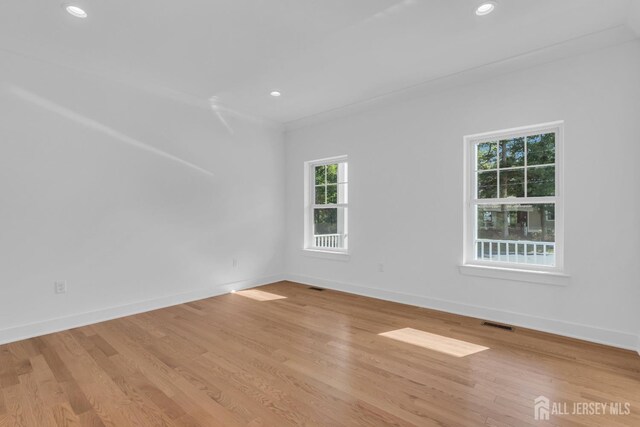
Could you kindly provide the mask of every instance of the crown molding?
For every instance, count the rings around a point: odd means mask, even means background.
[[[373,109],[380,106],[426,96],[432,93],[489,79],[498,75],[502,75],[544,64],[566,59],[631,41],[638,37],[629,25],[623,24],[592,33],[505,59],[443,76],[364,100],[284,123],[285,132],[291,131]]]

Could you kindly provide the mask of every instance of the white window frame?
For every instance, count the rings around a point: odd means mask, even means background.
[[[491,277],[495,277],[479,271],[483,268],[494,270],[504,270],[510,272],[549,273],[564,277],[564,213],[563,163],[564,125],[563,120],[547,123],[464,136],[464,169],[465,173],[464,186],[464,232],[463,273]],[[476,154],[475,146],[479,143],[501,139],[511,138],[555,132],[555,196],[543,197],[525,197],[513,198],[513,204],[544,203],[555,203],[555,266],[550,266],[522,263],[481,260],[476,259],[476,249],[475,240],[477,215],[475,214],[477,205],[487,204],[504,203],[505,198],[485,199],[477,199]],[[526,281],[538,281],[534,278],[530,280],[524,279]]]
[[[309,252],[316,253],[343,256],[349,255],[348,208],[350,195],[347,193],[347,203],[342,203],[319,205],[315,205],[315,167],[325,165],[340,163],[345,163],[347,166],[347,192],[349,191],[349,182],[348,159],[346,155],[310,161],[305,162],[304,166],[305,182],[305,194],[304,201],[305,205],[304,216],[304,250]],[[344,208],[344,214],[347,216],[343,219],[344,235],[344,247],[338,248],[333,248],[319,247],[315,245],[314,226],[314,208]]]

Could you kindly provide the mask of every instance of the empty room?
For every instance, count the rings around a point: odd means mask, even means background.
[[[135,0],[19,0],[0,3],[0,427],[97,426],[237,427],[640,426],[640,0]]]

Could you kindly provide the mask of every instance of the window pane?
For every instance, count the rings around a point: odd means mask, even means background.
[[[337,183],[338,179],[338,165],[336,164],[326,165],[327,175],[327,183]]]
[[[514,197],[524,197],[524,169],[517,169],[513,170],[500,170],[500,191],[499,198]]]
[[[346,249],[348,237],[347,228],[347,208],[318,208],[314,209],[313,240],[312,246],[317,248],[326,249]]]
[[[479,172],[477,175],[477,180],[478,192],[477,199],[496,198],[497,196],[497,171],[492,171],[488,172]]]
[[[338,194],[337,185],[327,185],[327,203],[332,204],[334,204],[338,202]]]
[[[555,163],[555,133],[549,133],[545,134],[537,135],[527,137],[527,165],[532,165],[551,164]]]
[[[495,169],[497,168],[497,146],[496,142],[488,142],[484,143],[477,144],[477,170]]]
[[[320,185],[325,183],[325,178],[326,166],[322,165],[324,166],[316,166],[315,169],[315,183],[316,185]]]
[[[315,204],[326,204],[326,187],[324,186],[316,186],[315,189]]]
[[[527,168],[527,189],[528,197],[532,197],[555,196],[555,166],[548,166],[544,167]]]
[[[477,207],[477,225],[476,252],[477,259],[492,261],[545,265],[551,266],[555,265],[555,207],[553,203],[546,204],[482,205]]]
[[[525,150],[524,152],[525,141],[524,137],[502,140],[499,143],[499,148],[500,168],[504,168],[518,166],[524,166]]]
[[[338,234],[338,208],[321,208],[319,209],[314,209],[314,235]]]

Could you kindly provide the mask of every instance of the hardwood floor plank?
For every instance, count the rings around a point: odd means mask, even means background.
[[[4,392],[3,394],[2,389],[0,389],[0,418],[7,414],[7,408],[4,397]]]
[[[47,406],[42,398],[42,395],[35,377],[32,373],[20,375],[20,381],[23,392],[34,420],[38,426],[46,427],[51,426],[55,427],[56,423],[51,412],[49,411]]]
[[[0,388],[10,387],[19,384],[19,380],[16,371],[16,363],[15,358],[11,352],[8,346],[0,346]]]
[[[75,414],[70,406],[65,403],[54,405],[51,412],[54,418],[58,427],[68,427],[81,426],[79,417]]]
[[[31,412],[28,401],[19,383],[2,389],[4,395],[5,403],[7,407],[7,417],[8,425],[21,427],[26,426],[36,426],[38,425]]]

